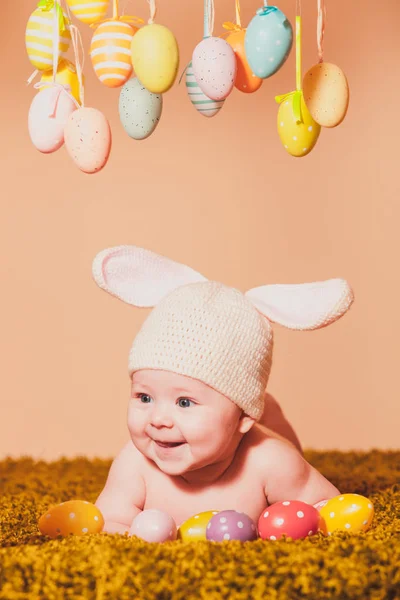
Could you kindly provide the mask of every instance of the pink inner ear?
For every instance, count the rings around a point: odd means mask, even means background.
[[[153,307],[166,295],[178,287],[188,284],[207,280],[203,276],[189,267],[171,260],[145,249],[133,246],[121,246],[102,251],[96,257],[93,263],[93,276],[98,285],[113,295],[132,305],[140,307]]]
[[[309,330],[321,328],[329,325],[337,320],[347,312],[354,300],[353,292],[346,281],[342,279],[333,279],[331,280],[307,284],[287,285],[269,285],[255,288],[246,292],[246,296],[262,314],[270,320],[291,329],[302,330]]]

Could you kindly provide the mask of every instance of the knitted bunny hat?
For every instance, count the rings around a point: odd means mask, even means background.
[[[141,369],[157,369],[170,371],[197,379],[226,396],[257,421],[263,415],[265,391],[271,367],[273,342],[271,321],[295,330],[311,330],[328,326],[345,314],[354,300],[352,290],[344,279],[333,279],[320,282],[291,285],[267,285],[251,289],[244,293],[214,281],[208,281],[204,276],[185,265],[173,261],[145,249],[133,246],[119,246],[101,251],[94,259],[92,269],[94,280],[102,289],[136,307],[154,307],[142,326],[133,343],[129,356],[129,375]]]

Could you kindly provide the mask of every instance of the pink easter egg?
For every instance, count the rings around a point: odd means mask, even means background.
[[[193,53],[192,60],[192,65],[194,76],[202,92],[211,99],[217,101],[225,99],[231,92],[234,86],[237,69],[237,65],[235,53],[232,47],[223,39],[216,37],[209,37],[202,40],[196,47]]]
[[[292,501],[294,500],[274,503],[265,509],[259,517],[258,526],[259,536],[265,540],[276,540],[280,538],[284,535],[293,539],[299,539],[314,535],[318,532],[320,521],[319,511],[313,506],[301,501]]]
[[[76,106],[72,99],[58,86],[51,86],[38,93],[34,98],[29,109],[28,120],[28,128],[30,137],[33,144],[41,153],[51,153],[59,149],[64,144],[64,129],[67,122],[72,113],[76,110]]]
[[[159,542],[172,541],[176,540],[177,534],[177,527],[173,518],[163,511],[152,509],[147,509],[138,514],[133,521],[130,530],[130,535],[134,535],[148,542]]]
[[[104,167],[108,160],[111,148],[111,131],[110,126],[106,118],[99,110],[93,108],[83,107],[71,114],[66,125],[64,133],[66,149],[73,160],[80,170],[90,174],[98,172]]]

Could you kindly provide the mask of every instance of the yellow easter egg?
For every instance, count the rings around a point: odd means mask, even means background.
[[[75,67],[70,61],[63,59],[59,63],[56,75],[56,82],[65,85],[69,85],[71,89],[71,94],[81,105],[81,101],[79,91],[79,83],[78,78]],[[52,82],[53,78],[53,73],[52,68],[43,72],[41,79],[42,82]],[[47,88],[44,87],[39,90],[42,91]],[[82,78],[84,82],[84,75]]]
[[[39,529],[42,534],[54,538],[71,534],[79,536],[87,534],[92,534],[101,532],[104,526],[104,519],[98,508],[93,504],[86,501],[78,500],[71,500],[50,508],[45,514],[40,517],[38,524]]]
[[[28,20],[25,35],[25,40],[26,48],[29,59],[35,68],[39,70],[45,70],[53,67],[53,59],[54,21],[54,12],[55,8],[48,10],[37,8],[31,15]],[[64,56],[68,50],[71,39],[68,17],[63,12],[64,16],[65,30],[59,33],[58,56],[57,61]]]
[[[284,147],[289,154],[295,157],[302,157],[308,154],[314,147],[318,139],[321,129],[320,125],[316,123],[310,114],[304,101],[303,95],[300,91],[300,106],[302,122],[298,122],[295,107],[295,94],[287,95],[281,103],[278,112],[277,124],[279,136]]]
[[[177,538],[183,541],[206,541],[206,528],[210,520],[219,511],[204,511],[193,516],[179,526]]]
[[[303,84],[303,89],[304,99],[310,113],[316,122],[325,127],[335,127],[343,121],[347,112],[349,101],[349,86],[344,72],[337,66],[333,64],[324,62],[311,67],[304,77]]]
[[[67,0],[67,3],[71,11],[78,20],[87,24],[95,23],[105,18],[109,5],[109,0]]]
[[[367,498],[358,494],[342,494],[331,499],[319,510],[321,519],[320,524],[320,531],[326,535],[330,535],[334,530],[341,530],[353,533],[368,530],[372,522],[374,514],[374,510],[372,502]]]
[[[164,26],[157,24],[151,24],[143,27],[134,35],[131,45],[131,54],[133,67],[136,75],[146,89],[153,93],[164,93],[170,89],[174,82],[178,71],[179,63],[179,51],[176,39],[171,31]]]

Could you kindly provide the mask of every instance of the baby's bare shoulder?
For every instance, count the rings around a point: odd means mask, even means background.
[[[284,462],[292,460],[303,460],[300,452],[290,441],[262,425],[256,424],[247,435],[249,436],[246,442],[249,457],[255,468],[260,467],[264,475],[269,468],[276,466],[277,460],[281,465]]]

